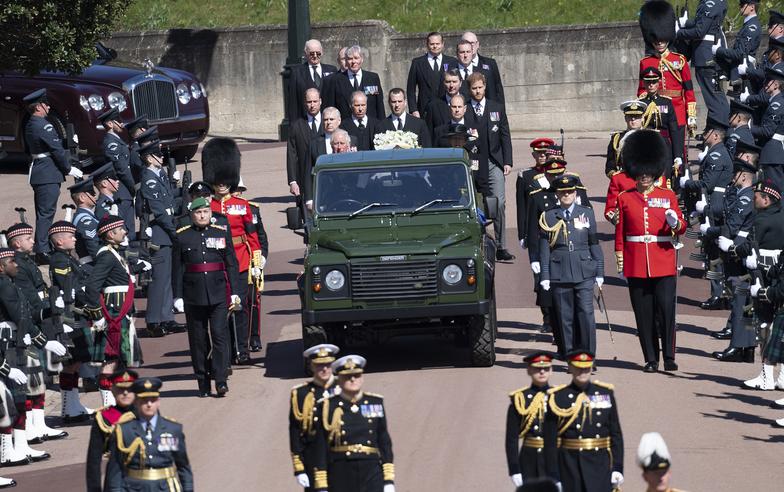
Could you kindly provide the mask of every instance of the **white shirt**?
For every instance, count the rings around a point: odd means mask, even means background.
[[[406,113],[405,112],[398,116],[392,115],[392,120],[393,126],[395,126],[398,119],[400,123],[398,124],[397,125],[401,131],[404,128],[405,124]]]
[[[312,126],[312,122],[315,121],[316,125],[317,130],[318,129],[321,123],[321,113],[318,113],[314,116],[312,116],[308,115],[308,126],[310,127]]]
[[[464,79],[468,79],[469,74],[470,76],[473,70],[473,66],[472,65],[468,65],[467,67],[462,66],[462,63],[460,66],[460,71],[463,76]]]
[[[484,117],[484,112],[486,101],[487,100],[483,98],[482,100],[478,102],[476,101],[472,101],[472,105],[474,108],[475,112],[479,114],[480,112]],[[478,110],[477,106],[478,106],[480,110]]]
[[[478,56],[479,56],[478,54],[474,56],[471,62],[472,66],[477,67],[478,67],[479,63],[479,59]]]
[[[354,79],[357,79],[357,82],[358,86],[361,86],[362,80],[362,70],[360,69],[356,74],[354,73],[350,70],[348,72],[350,82],[353,88],[354,83]]]
[[[436,56],[434,56],[430,53],[428,52],[427,57],[428,55],[428,62],[429,64],[431,69],[433,69],[433,60],[437,60],[439,68],[443,67],[442,62],[442,55],[440,54]]]
[[[332,154],[331,139],[331,133],[327,134],[325,134],[326,154]]]
[[[320,64],[320,63],[316,65],[309,65],[309,70],[311,79],[313,79],[313,70],[315,67],[315,69],[319,76],[323,78],[322,68]]]
[[[459,124],[464,125],[464,118],[462,118],[462,119],[458,121],[450,120],[451,122],[451,124]]]
[[[367,127],[368,118],[366,114],[361,120],[356,118],[357,117],[352,116],[352,119],[354,123],[358,128],[359,126],[360,121],[366,129]]]

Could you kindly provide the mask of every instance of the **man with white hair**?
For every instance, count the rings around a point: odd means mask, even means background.
[[[363,92],[367,97],[367,115],[377,119],[383,118],[385,114],[384,105],[384,94],[378,74],[362,68],[364,60],[363,49],[358,45],[354,45],[346,49],[347,78],[337,78],[335,89],[335,105],[340,111],[342,118],[347,119],[352,115],[352,94],[357,91]]]
[[[467,41],[471,44],[473,56],[472,60],[472,64],[475,69],[485,73],[487,80],[487,97],[498,102],[505,106],[504,90],[497,62],[492,58],[479,54],[480,43],[477,37],[473,32],[467,31],[462,35],[461,40]]]
[[[661,435],[657,432],[651,432],[643,434],[638,447],[637,456],[637,462],[643,471],[642,476],[647,485],[646,492],[682,492],[678,489],[672,488],[669,485],[671,474],[670,468],[671,464],[671,459],[669,451],[666,444]]]
[[[337,73],[338,69],[332,65],[321,63],[323,51],[320,41],[315,39],[310,39],[305,43],[304,52],[305,62],[292,68],[289,91],[287,114],[291,124],[298,119],[307,119],[307,115],[305,103],[305,93],[308,89],[315,88],[321,91],[325,79]]]
[[[368,98],[362,91],[354,91],[351,96],[351,117],[343,120],[340,127],[348,132],[357,141],[357,150],[362,151],[373,150],[373,141],[376,134],[383,131],[382,124],[380,120],[368,114]]]

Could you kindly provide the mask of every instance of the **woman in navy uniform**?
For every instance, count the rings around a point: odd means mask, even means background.
[[[514,391],[509,394],[511,400],[507,413],[505,445],[509,475],[515,487],[521,487],[526,481],[547,476],[543,451],[544,447],[544,422],[547,409],[547,391],[550,387],[548,382],[552,372],[552,363],[553,355],[544,351],[536,351],[523,358],[527,365],[527,372],[531,379],[531,385]]]

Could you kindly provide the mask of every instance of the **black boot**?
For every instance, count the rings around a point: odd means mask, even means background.
[[[713,353],[713,357],[720,361],[731,362],[744,362],[744,349],[736,347],[729,347],[723,351],[718,351]],[[752,356],[753,358],[753,351]]]
[[[714,296],[708,299],[700,304],[700,308],[706,310],[719,310],[724,309],[724,303],[721,297]]]
[[[747,363],[754,363],[755,359],[755,347],[747,347],[743,349],[743,361]]]
[[[163,324],[164,327],[167,333],[182,333],[187,331],[187,326],[176,321],[170,321]]]
[[[730,327],[726,327],[722,330],[717,332],[712,332],[711,335],[713,337],[720,340],[728,340],[732,338],[732,330]]]
[[[157,338],[165,336],[166,334],[165,328],[160,324],[156,323],[148,324],[146,329],[147,337],[153,338]]]
[[[217,397],[223,397],[229,391],[228,386],[226,382],[219,382],[221,383],[216,383],[216,389]]]

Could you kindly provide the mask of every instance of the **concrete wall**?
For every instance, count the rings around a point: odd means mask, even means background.
[[[512,129],[516,131],[547,130],[612,130],[623,124],[617,104],[634,96],[639,59],[644,51],[637,23],[614,23],[599,25],[560,26],[478,32],[482,53],[497,59],[503,79]],[[285,26],[250,26],[227,29],[178,29],[167,31],[115,34],[106,44],[118,50],[121,58],[138,61],[149,58],[158,64],[192,71],[202,80],[209,94],[211,114],[211,134],[275,135],[283,114],[282,82],[279,74],[287,56],[287,32]],[[332,63],[339,46],[358,43],[367,48],[366,68],[380,73],[385,92],[394,86],[405,87],[410,60],[424,52],[423,34],[399,34],[383,21],[360,21],[348,23],[314,25],[312,36],[323,41],[325,54],[323,62]],[[460,33],[448,33],[446,37],[447,52],[453,55]]]

